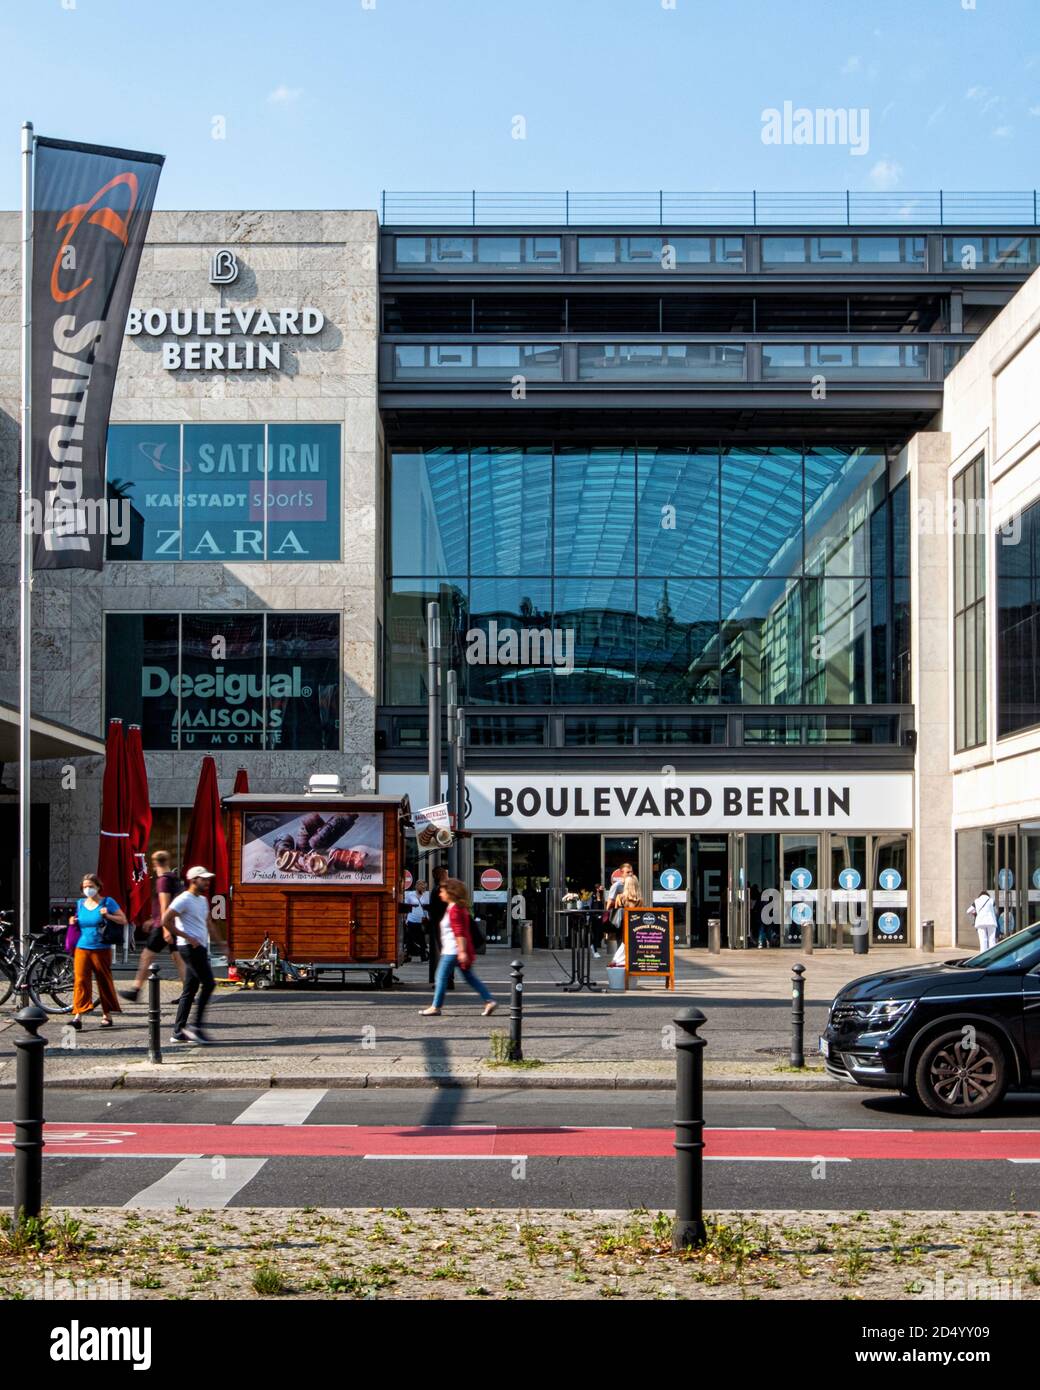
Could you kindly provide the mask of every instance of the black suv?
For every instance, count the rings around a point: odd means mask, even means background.
[[[952,961],[890,969],[852,981],[836,995],[820,1045],[829,1074],[841,1080],[916,1096],[933,1113],[957,1117],[979,1116],[997,1105],[1007,1089],[1040,1088],[1040,922],[1017,932],[981,954]]]

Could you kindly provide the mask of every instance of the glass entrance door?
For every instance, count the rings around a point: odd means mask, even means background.
[[[731,944],[728,934],[728,840],[725,834],[711,835],[691,835],[690,840],[690,872],[691,898],[689,912],[689,940],[691,946],[708,946],[708,919],[718,918],[720,922],[720,939],[723,949]]]
[[[996,852],[996,875],[994,896],[997,907],[998,922],[1001,936],[1013,934],[1022,920],[1018,910],[1017,828],[1001,828],[997,833]]]
[[[781,835],[781,854],[784,902],[784,915],[781,944],[785,946],[801,946],[804,931],[814,932],[814,943],[818,943],[819,897],[819,839],[817,835]]]
[[[651,847],[652,881],[652,904],[671,907],[673,915],[674,940],[678,944],[689,945],[689,864],[689,837],[685,835],[677,836],[661,836],[653,835]]]
[[[780,836],[776,834],[748,834],[744,836],[744,855],[747,889],[747,945],[753,949],[766,949],[780,945],[785,921],[785,906],[780,881]]]
[[[837,947],[853,947],[855,930],[865,930],[868,876],[867,859],[867,837],[862,835],[833,834],[829,835],[829,877],[827,887],[827,899],[820,919],[828,926],[831,943]]]
[[[1026,823],[1021,826],[1021,844],[1020,907],[1019,920],[1022,925],[1027,925],[1040,920],[1040,823]]]
[[[509,836],[474,836],[473,840],[471,889],[474,916],[481,921],[488,947],[504,947],[510,945],[511,929],[509,910]]]

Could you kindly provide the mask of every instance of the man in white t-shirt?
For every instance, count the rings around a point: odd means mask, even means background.
[[[161,925],[168,926],[172,918],[175,923],[175,947],[185,965],[183,992],[179,998],[171,1043],[189,1042],[206,1043],[210,1040],[202,1029],[204,1011],[215,986],[208,953],[209,939],[208,924],[209,904],[202,891],[204,885],[215,876],[201,865],[188,870],[186,876],[187,888],[172,900],[161,919]],[[188,1027],[188,1016],[198,994],[194,1027]]]
[[[968,908],[968,915],[972,917],[979,937],[980,951],[985,951],[996,944],[998,925],[998,920],[994,900],[988,892],[982,891]]]

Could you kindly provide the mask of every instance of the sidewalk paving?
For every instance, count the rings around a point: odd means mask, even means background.
[[[497,951],[480,958],[477,969],[501,1003],[495,1016],[482,1018],[477,997],[459,979],[440,1018],[419,1017],[429,998],[426,965],[417,962],[399,968],[400,987],[389,992],[370,989],[367,979],[344,986],[290,986],[274,991],[256,991],[225,984],[214,996],[207,1019],[214,1047],[176,1045],[168,1043],[177,984],[169,960],[164,962],[162,1065],[147,1063],[147,1004],[126,1005],[113,1030],[101,1030],[89,1019],[77,1035],[56,1015],[47,1023],[47,1084],[83,1088],[127,1088],[445,1086],[512,1088],[667,1089],[674,1087],[674,1017],[693,1005],[705,1012],[705,1076],[707,1089],[840,1089],[825,1075],[815,1049],[833,995],[846,981],[878,970],[955,957],[955,952],[920,953],[888,949],[863,957],[835,951],[807,955],[787,950],[728,952],[712,957],[701,951],[679,950],[675,993],[649,982],[627,993],[567,993],[557,987],[570,957],[542,951],[524,960],[524,1067],[491,1063],[491,1031],[509,1032],[510,953]],[[791,970],[799,962],[806,967],[805,1071],[789,1071]],[[0,1088],[14,1085],[13,1010],[0,1016]],[[605,980],[605,957],[594,963],[596,980]],[[120,988],[133,970],[116,969]]]

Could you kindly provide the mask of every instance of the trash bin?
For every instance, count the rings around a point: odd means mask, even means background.
[[[624,992],[625,988],[625,978],[626,972],[624,966],[608,966],[606,971],[608,986],[608,990],[613,991]]]

